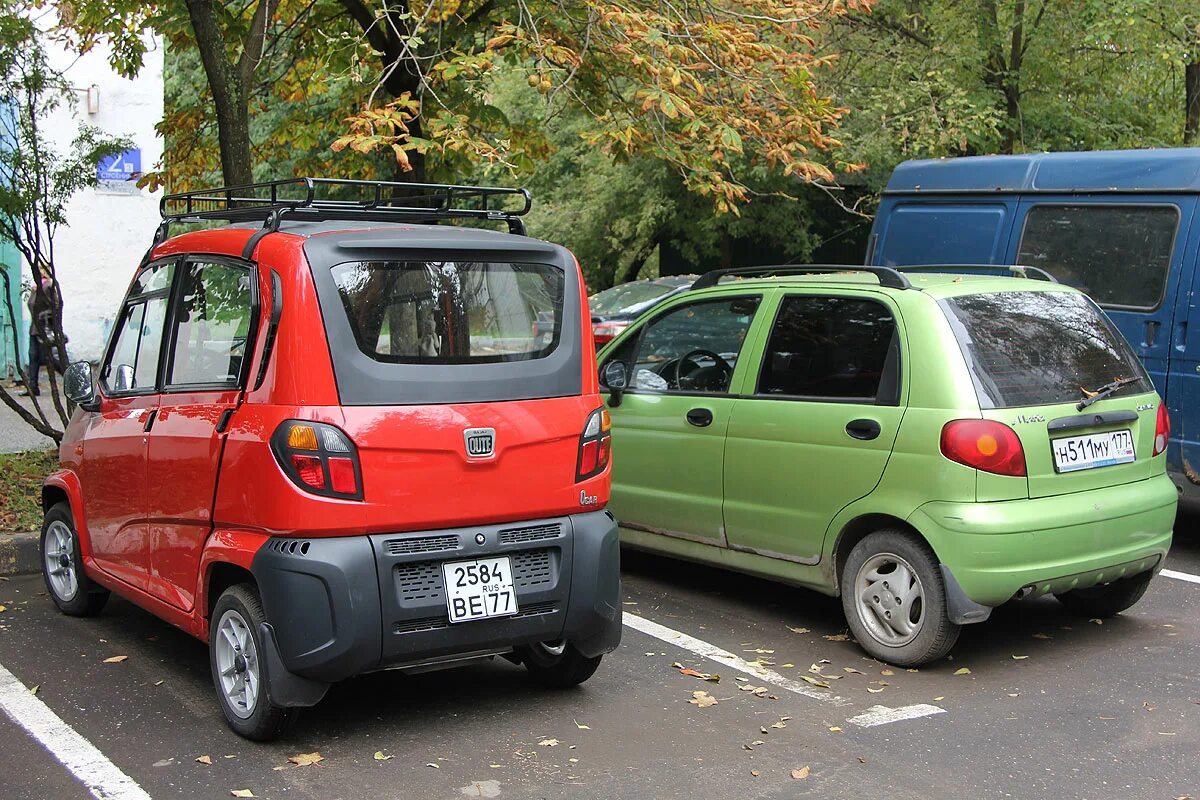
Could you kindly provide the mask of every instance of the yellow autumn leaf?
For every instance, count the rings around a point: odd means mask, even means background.
[[[395,757],[391,755],[386,755],[381,751],[376,751],[373,755],[374,760],[379,761],[387,761]]]
[[[102,663],[120,663],[128,659],[128,656],[124,655],[120,655],[104,659]]]
[[[231,796],[238,798],[254,798],[255,796],[250,789],[237,789],[235,790],[231,790]]]
[[[971,674],[971,670],[968,668],[962,667],[964,668],[960,668],[953,673],[955,675],[964,675]]]
[[[208,755],[203,755],[196,758],[195,761],[202,764],[207,765],[212,765],[213,762],[211,757]]]
[[[318,752],[299,754],[288,758],[288,761],[299,767],[314,765],[324,760],[324,757]]]
[[[793,769],[790,774],[792,779],[801,780],[806,779],[810,773],[810,766],[805,766],[798,769]]]
[[[692,691],[692,697],[688,702],[700,708],[706,708],[717,704],[717,699],[705,691]]]

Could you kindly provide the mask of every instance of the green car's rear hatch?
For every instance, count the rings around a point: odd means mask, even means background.
[[[959,295],[939,301],[958,339],[972,377],[983,417],[1004,423],[1015,430],[1024,449],[1030,498],[1058,495],[1132,482],[1150,477],[1159,399],[1149,378],[1133,351],[1099,308],[1084,295],[1074,291],[1042,289]]]

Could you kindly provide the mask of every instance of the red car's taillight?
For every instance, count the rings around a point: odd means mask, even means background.
[[[609,464],[611,452],[611,424],[608,409],[600,408],[590,414],[580,439],[577,466],[577,482],[594,476],[602,472]]]
[[[281,424],[272,437],[271,446],[278,462],[287,476],[299,487],[311,493],[334,498],[359,500],[363,499],[361,471],[356,447],[347,435],[337,428],[323,423],[289,420]]]
[[[1153,456],[1157,456],[1164,452],[1167,448],[1169,440],[1170,428],[1170,421],[1167,409],[1164,403],[1160,403],[1157,411],[1157,415],[1155,435],[1153,451]]]
[[[1025,459],[1021,442],[1014,430],[1008,426],[992,420],[973,419],[969,420],[956,420],[946,423],[942,430],[940,444],[942,454],[948,459],[990,473],[1019,477],[1027,475]]]

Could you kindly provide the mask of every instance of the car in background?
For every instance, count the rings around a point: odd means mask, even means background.
[[[618,285],[589,296],[593,334],[597,347],[604,345],[630,325],[634,320],[660,303],[691,286],[698,275],[680,275],[635,281]]]
[[[1033,268],[1012,268],[1019,276],[975,274],[971,267],[899,268],[867,267],[785,267],[711,272],[637,321],[597,354],[611,416],[614,469],[611,504],[625,545],[775,579],[839,597],[853,638],[872,656],[906,667],[935,661],[951,650],[963,624],[984,622],[994,608],[1014,598],[1053,594],[1071,611],[1089,618],[1111,616],[1137,603],[1164,560],[1172,539],[1178,493],[1167,475],[1168,412],[1133,350],[1091,298]]]

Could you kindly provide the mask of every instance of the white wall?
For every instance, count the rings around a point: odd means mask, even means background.
[[[158,194],[135,188],[128,194],[99,189],[84,189],[70,201],[67,211],[68,225],[59,228],[55,241],[56,271],[64,299],[64,327],[69,340],[68,351],[72,359],[98,360],[106,342],[106,336],[136,267],[151,242],[159,220]],[[141,170],[150,171],[162,157],[163,143],[153,128],[163,117],[164,99],[163,74],[163,42],[152,38],[143,69],[133,81],[122,78],[108,67],[108,49],[101,45],[84,55],[50,49],[51,66],[63,72],[71,86],[77,88],[75,108],[58,110],[46,128],[59,153],[67,153],[81,121],[96,126],[112,136],[128,136],[141,151]],[[99,90],[99,113],[88,114],[86,89],[94,84]]]

